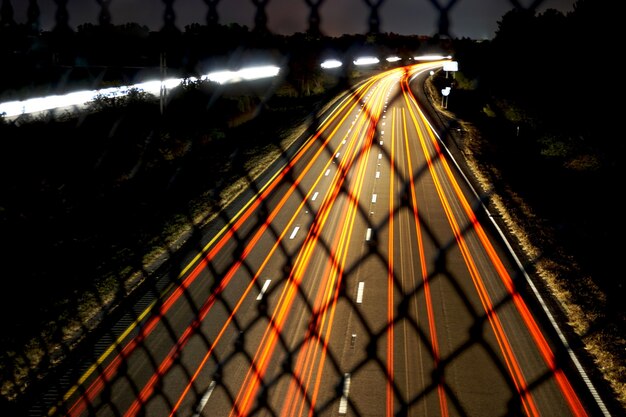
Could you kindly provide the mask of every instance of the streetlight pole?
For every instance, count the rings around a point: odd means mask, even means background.
[[[166,59],[165,52],[160,53],[160,74],[161,78],[160,93],[160,114],[163,115],[164,111],[166,95],[165,79],[167,74],[166,67]]]

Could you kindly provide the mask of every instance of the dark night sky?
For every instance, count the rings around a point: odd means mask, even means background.
[[[321,29],[324,34],[335,37],[344,34],[366,33],[369,27],[370,8],[367,3],[379,4],[380,31],[397,33],[403,35],[431,35],[437,33],[438,7],[444,8],[451,4],[449,14],[451,37],[470,37],[476,39],[492,38],[497,28],[497,23],[506,12],[512,8],[514,0],[384,0],[325,0],[320,5]],[[304,0],[267,0],[268,27],[272,32],[286,35],[305,31],[308,27],[310,9]],[[163,24],[164,0],[111,0],[110,7],[112,22],[116,24],[136,22],[157,31]],[[235,22],[253,27],[256,8],[251,0],[220,0],[217,7],[220,24]],[[207,7],[203,0],[177,0],[174,4],[176,16],[175,23],[181,30],[189,23],[206,23]],[[95,0],[69,0],[70,26],[75,27],[82,23],[97,22],[100,8]],[[44,30],[51,29],[54,24],[55,3],[51,0],[39,0],[41,14],[40,23]],[[576,0],[543,0],[537,11],[553,8],[565,12],[571,11]],[[27,0],[13,0],[14,18],[17,22],[25,22]],[[532,4],[534,0],[515,0],[524,6]]]

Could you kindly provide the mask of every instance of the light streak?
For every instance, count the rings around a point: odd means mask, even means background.
[[[76,385],[72,386],[63,397],[62,402],[67,402],[87,380],[107,359],[109,355],[118,350],[119,352],[89,386],[81,393],[79,398],[73,403],[68,412],[69,416],[77,416],[82,414],[87,407],[107,384],[123,363],[150,334],[173,305],[195,280],[235,233],[268,197],[306,153],[311,146],[325,131],[340,112],[344,110],[350,102],[345,101],[336,112],[325,120],[316,134],[301,147],[291,161],[280,171],[269,180],[256,197],[251,199],[242,209],[203,249],[202,254],[197,255],[180,273],[179,278],[187,275],[182,282],[159,307],[158,311],[153,311],[158,302],[153,302],[127,330],[98,359],[81,377]],[[331,138],[338,128],[336,127],[310,161],[304,171],[294,183],[284,198],[294,192],[304,175],[317,157],[328,145]],[[123,341],[139,324],[147,316],[152,312],[152,315],[140,330],[139,335],[128,342],[123,348],[119,348]],[[57,406],[50,408],[48,414],[56,414]],[[341,120],[339,126],[347,117],[347,112]],[[269,226],[267,222],[262,227],[263,231]],[[168,293],[171,289],[171,285],[163,293]],[[352,101],[352,109],[357,105]],[[196,264],[191,273],[188,271]]]
[[[389,186],[389,202],[388,225],[389,234],[388,241],[387,287],[387,351],[386,355],[387,359],[386,370],[386,417],[394,417],[394,401],[395,399],[394,386],[394,291],[395,287],[394,282],[394,266],[393,262],[394,256],[394,200],[395,162],[395,124],[392,124],[391,143]],[[395,116],[395,108],[392,116]]]
[[[506,334],[492,304],[491,300],[465,241],[460,228],[456,220],[434,167],[434,160],[431,155],[421,131],[418,127],[417,131],[421,145],[427,160],[427,165],[446,215],[466,264],[469,272],[489,321],[514,383],[522,401],[523,406],[527,415],[534,416],[539,415],[536,405],[529,391],[521,368],[507,339]],[[419,126],[414,113],[409,111],[416,127]]]
[[[429,274],[425,259],[426,259],[419,215],[413,171],[411,160],[411,154],[409,145],[407,125],[405,113],[403,112],[402,117],[402,121],[404,129],[405,146],[411,193],[411,207],[414,220],[416,240],[417,240],[421,271],[424,284],[424,292],[426,304],[430,336],[431,346],[435,367],[435,372],[439,378],[437,382],[437,388],[440,407],[440,413],[442,417],[448,416],[448,410],[444,382],[443,373],[440,367],[440,359],[438,339],[436,329],[430,286]],[[403,95],[407,91],[403,89]]]
[[[458,185],[435,137],[432,129],[428,128],[429,138],[435,149],[438,158],[453,188],[456,195],[471,223],[488,256],[495,268],[508,293],[511,297],[517,310],[524,322],[549,370],[554,376],[558,385],[566,400],[571,411],[577,416],[586,416],[587,414],[564,372],[557,365],[553,353],[528,307],[515,287],[511,278],[477,218],[473,210]],[[411,101],[419,111],[420,118],[425,122],[425,118],[414,97],[410,95]]]
[[[330,213],[330,209],[334,201],[341,190],[341,186],[347,175],[346,165],[350,165],[352,160],[347,161],[344,157],[337,173],[333,176],[331,188],[332,194],[326,196],[324,200],[312,227],[307,235],[303,248],[298,254],[295,265],[290,274],[287,283],[287,294],[284,299],[280,300],[277,309],[272,316],[270,325],[266,330],[252,362],[253,366],[249,369],[242,386],[234,402],[230,415],[245,416],[251,406],[251,401],[265,373],[277,341],[291,306],[299,289],[301,281],[307,266],[311,260],[311,254],[317,243],[323,227]]]

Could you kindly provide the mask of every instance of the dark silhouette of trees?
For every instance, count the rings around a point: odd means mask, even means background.
[[[608,242],[617,242],[626,230],[621,222],[615,222],[621,215],[610,197],[622,186],[624,141],[618,138],[619,123],[617,90],[619,83],[613,75],[619,66],[614,63],[619,37],[615,5],[609,1],[579,0],[568,14],[549,9],[541,13],[532,10],[514,9],[505,14],[499,22],[495,38],[484,43],[462,38],[454,41],[455,56],[459,62],[460,73],[450,101],[450,109],[475,122],[490,144],[483,150],[485,161],[498,167],[502,183],[522,196],[545,223],[544,234],[549,229],[582,269],[584,276],[590,276],[606,296],[602,306],[585,298],[586,290],[580,286],[581,272],[562,275],[579,303],[598,315],[597,327],[621,334],[626,326],[626,312],[622,301],[626,290],[621,280],[615,278],[614,271],[620,269],[620,248]]]
[[[107,18],[98,23],[82,23],[74,30],[63,24],[64,20],[51,31],[34,30],[32,23],[17,25],[12,21],[10,9],[4,8],[0,35],[8,41],[2,43],[1,56],[5,63],[0,88],[4,98],[27,98],[38,93],[45,94],[56,93],[78,88],[98,88],[112,84],[128,84],[142,77],[157,77],[162,75],[161,66],[166,65],[168,76],[186,77],[203,75],[212,70],[235,69],[249,61],[265,64],[271,56],[274,64],[287,63],[287,80],[299,96],[320,93],[324,82],[319,65],[325,51],[334,50],[338,58],[345,58],[348,63],[359,54],[400,55],[406,59],[414,55],[422,42],[422,38],[392,34],[345,35],[338,38],[326,37],[312,30],[287,36],[274,34],[258,26],[253,30],[236,23],[221,25],[215,22],[204,25],[196,23],[185,26],[183,30],[171,25],[165,25],[157,32],[136,23],[114,24]]]

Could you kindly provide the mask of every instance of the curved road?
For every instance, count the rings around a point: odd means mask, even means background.
[[[162,294],[158,302],[147,304],[90,366],[86,366],[47,414],[75,416],[339,416],[571,416],[609,415],[597,394],[569,356],[554,353],[565,351],[559,334],[527,294],[524,276],[502,239],[486,224],[479,201],[446,153],[411,92],[410,85],[443,63],[436,62],[395,69],[372,77],[338,99],[313,134],[238,213],[180,273],[177,284]]]

